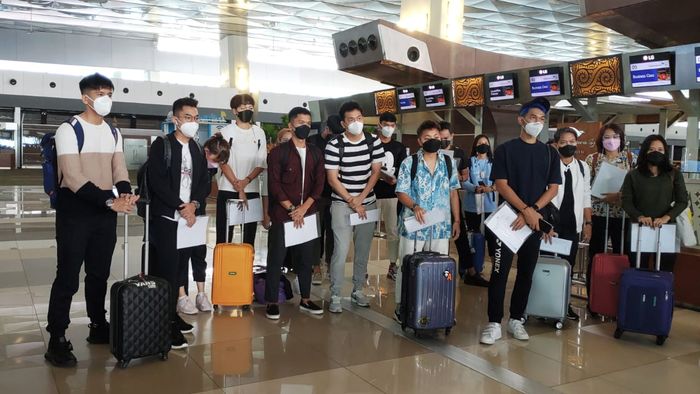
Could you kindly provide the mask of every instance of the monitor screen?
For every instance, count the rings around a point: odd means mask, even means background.
[[[530,89],[532,97],[537,97],[556,96],[564,94],[564,87],[562,83],[563,79],[563,69],[560,67],[553,67],[544,69],[530,70],[529,75]]]
[[[661,52],[659,53],[648,54],[642,55],[630,56],[630,67],[632,87],[636,88],[662,86],[674,85],[673,79],[675,54],[671,52]]]
[[[401,110],[409,110],[416,109],[417,107],[416,90],[413,88],[398,88],[399,108]]]
[[[426,107],[430,108],[433,107],[441,107],[446,105],[445,91],[442,85],[426,85],[422,87],[422,91]]]
[[[695,48],[695,65],[696,73],[695,71],[696,76],[696,80],[699,84],[700,82],[700,47],[696,47],[698,48]]]
[[[488,77],[488,81],[489,97],[491,101],[511,100],[517,98],[517,76],[513,73],[508,73],[504,74],[492,75]]]

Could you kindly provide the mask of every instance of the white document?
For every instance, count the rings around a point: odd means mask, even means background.
[[[627,171],[605,162],[603,162],[594,180],[591,192],[592,195],[599,198],[603,198],[605,193],[615,193],[620,192],[625,177],[627,173]]]
[[[285,247],[289,247],[305,243],[319,237],[317,215],[315,214],[304,217],[304,225],[300,228],[295,228],[293,221],[284,223]]]
[[[192,227],[188,227],[185,219],[181,218],[178,220],[177,237],[177,249],[183,249],[206,244],[207,229],[209,220],[209,216],[197,216],[195,223]]]
[[[408,233],[413,233],[418,231],[432,226],[438,223],[445,221],[449,217],[447,212],[443,210],[436,209],[429,211],[424,214],[425,223],[419,223],[415,216],[408,217],[404,220],[404,224]]]
[[[563,239],[556,237],[551,238],[552,244],[546,242],[542,239],[540,246],[540,251],[554,253],[561,256],[569,256],[571,251],[572,241]]]
[[[518,251],[527,238],[532,234],[532,230],[527,225],[517,231],[512,230],[511,225],[517,218],[517,214],[513,211],[511,207],[505,203],[502,203],[495,212],[488,217],[485,221],[486,226],[514,253]]]
[[[227,201],[228,221],[228,226],[254,222],[258,222],[263,219],[262,202],[260,198],[248,200],[248,207],[246,210],[240,199],[232,199]]]
[[[366,219],[361,219],[357,213],[350,214],[349,217],[350,225],[352,226],[369,223],[374,222],[379,222],[379,209],[374,209],[365,211],[366,213]]]
[[[666,224],[661,227],[660,232],[660,247],[662,253],[675,253],[681,249],[679,244],[677,249],[676,228],[676,224]],[[642,226],[641,235],[641,252],[646,253],[657,253],[657,248],[656,229],[646,226]],[[633,222],[631,230],[631,251],[636,253],[638,248],[638,243],[639,225]]]

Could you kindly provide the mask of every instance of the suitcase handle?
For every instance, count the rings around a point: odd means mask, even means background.
[[[656,245],[655,268],[656,271],[660,271],[661,260],[660,239],[660,227],[656,227],[655,230]],[[638,270],[641,266],[641,232],[643,227],[640,223],[638,225],[637,244],[636,261],[635,265]]]
[[[228,199],[226,202],[226,221],[227,231],[226,229],[227,238],[228,240],[228,232],[229,226],[230,226],[228,221],[229,219],[228,214],[229,210],[229,206],[232,204],[238,204],[242,202],[244,200],[238,199]],[[241,244],[244,243],[244,239],[245,219],[245,213],[246,209],[243,209],[242,212],[243,218],[243,222],[241,225]],[[233,235],[232,233],[232,238],[229,242],[233,242]]]
[[[432,230],[434,225],[426,228],[430,230],[429,233],[429,244],[428,249],[431,250],[432,250]],[[416,234],[414,240],[414,254],[417,253],[417,244],[418,232],[421,230],[419,230],[414,233]]]
[[[606,202],[606,216],[605,235],[604,242],[605,248],[605,252],[607,252],[608,248],[609,227],[610,211],[610,204]],[[621,236],[620,255],[624,255],[625,233],[625,224],[626,214],[623,209],[622,215],[621,232]]]

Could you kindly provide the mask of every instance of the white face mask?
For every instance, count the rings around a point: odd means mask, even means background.
[[[184,135],[189,138],[193,138],[196,134],[200,125],[196,122],[185,122],[187,123],[182,123],[179,127],[179,129],[183,134]]]
[[[348,126],[347,129],[352,135],[357,135],[361,134],[363,130],[363,126],[364,126],[362,122],[355,121]]]
[[[384,126],[381,130],[382,135],[387,138],[392,136],[395,131],[395,128],[393,127]]]
[[[525,128],[526,133],[533,137],[537,137],[540,133],[542,130],[544,126],[544,124],[539,122],[535,122],[531,123],[526,123]]]
[[[93,106],[90,106],[97,114],[103,117],[108,115],[111,111],[112,101],[109,96],[101,96],[94,100],[88,96],[85,96],[93,102]]]

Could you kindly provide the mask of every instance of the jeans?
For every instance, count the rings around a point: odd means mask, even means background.
[[[353,292],[362,289],[366,279],[367,267],[375,225],[374,221],[352,227],[349,223],[349,216],[355,212],[343,202],[333,202],[331,206],[332,226],[334,237],[334,249],[331,261],[331,296],[340,296],[344,280],[345,263],[352,239],[354,245],[353,274]],[[371,204],[364,207],[368,211],[376,208],[376,204]]]

